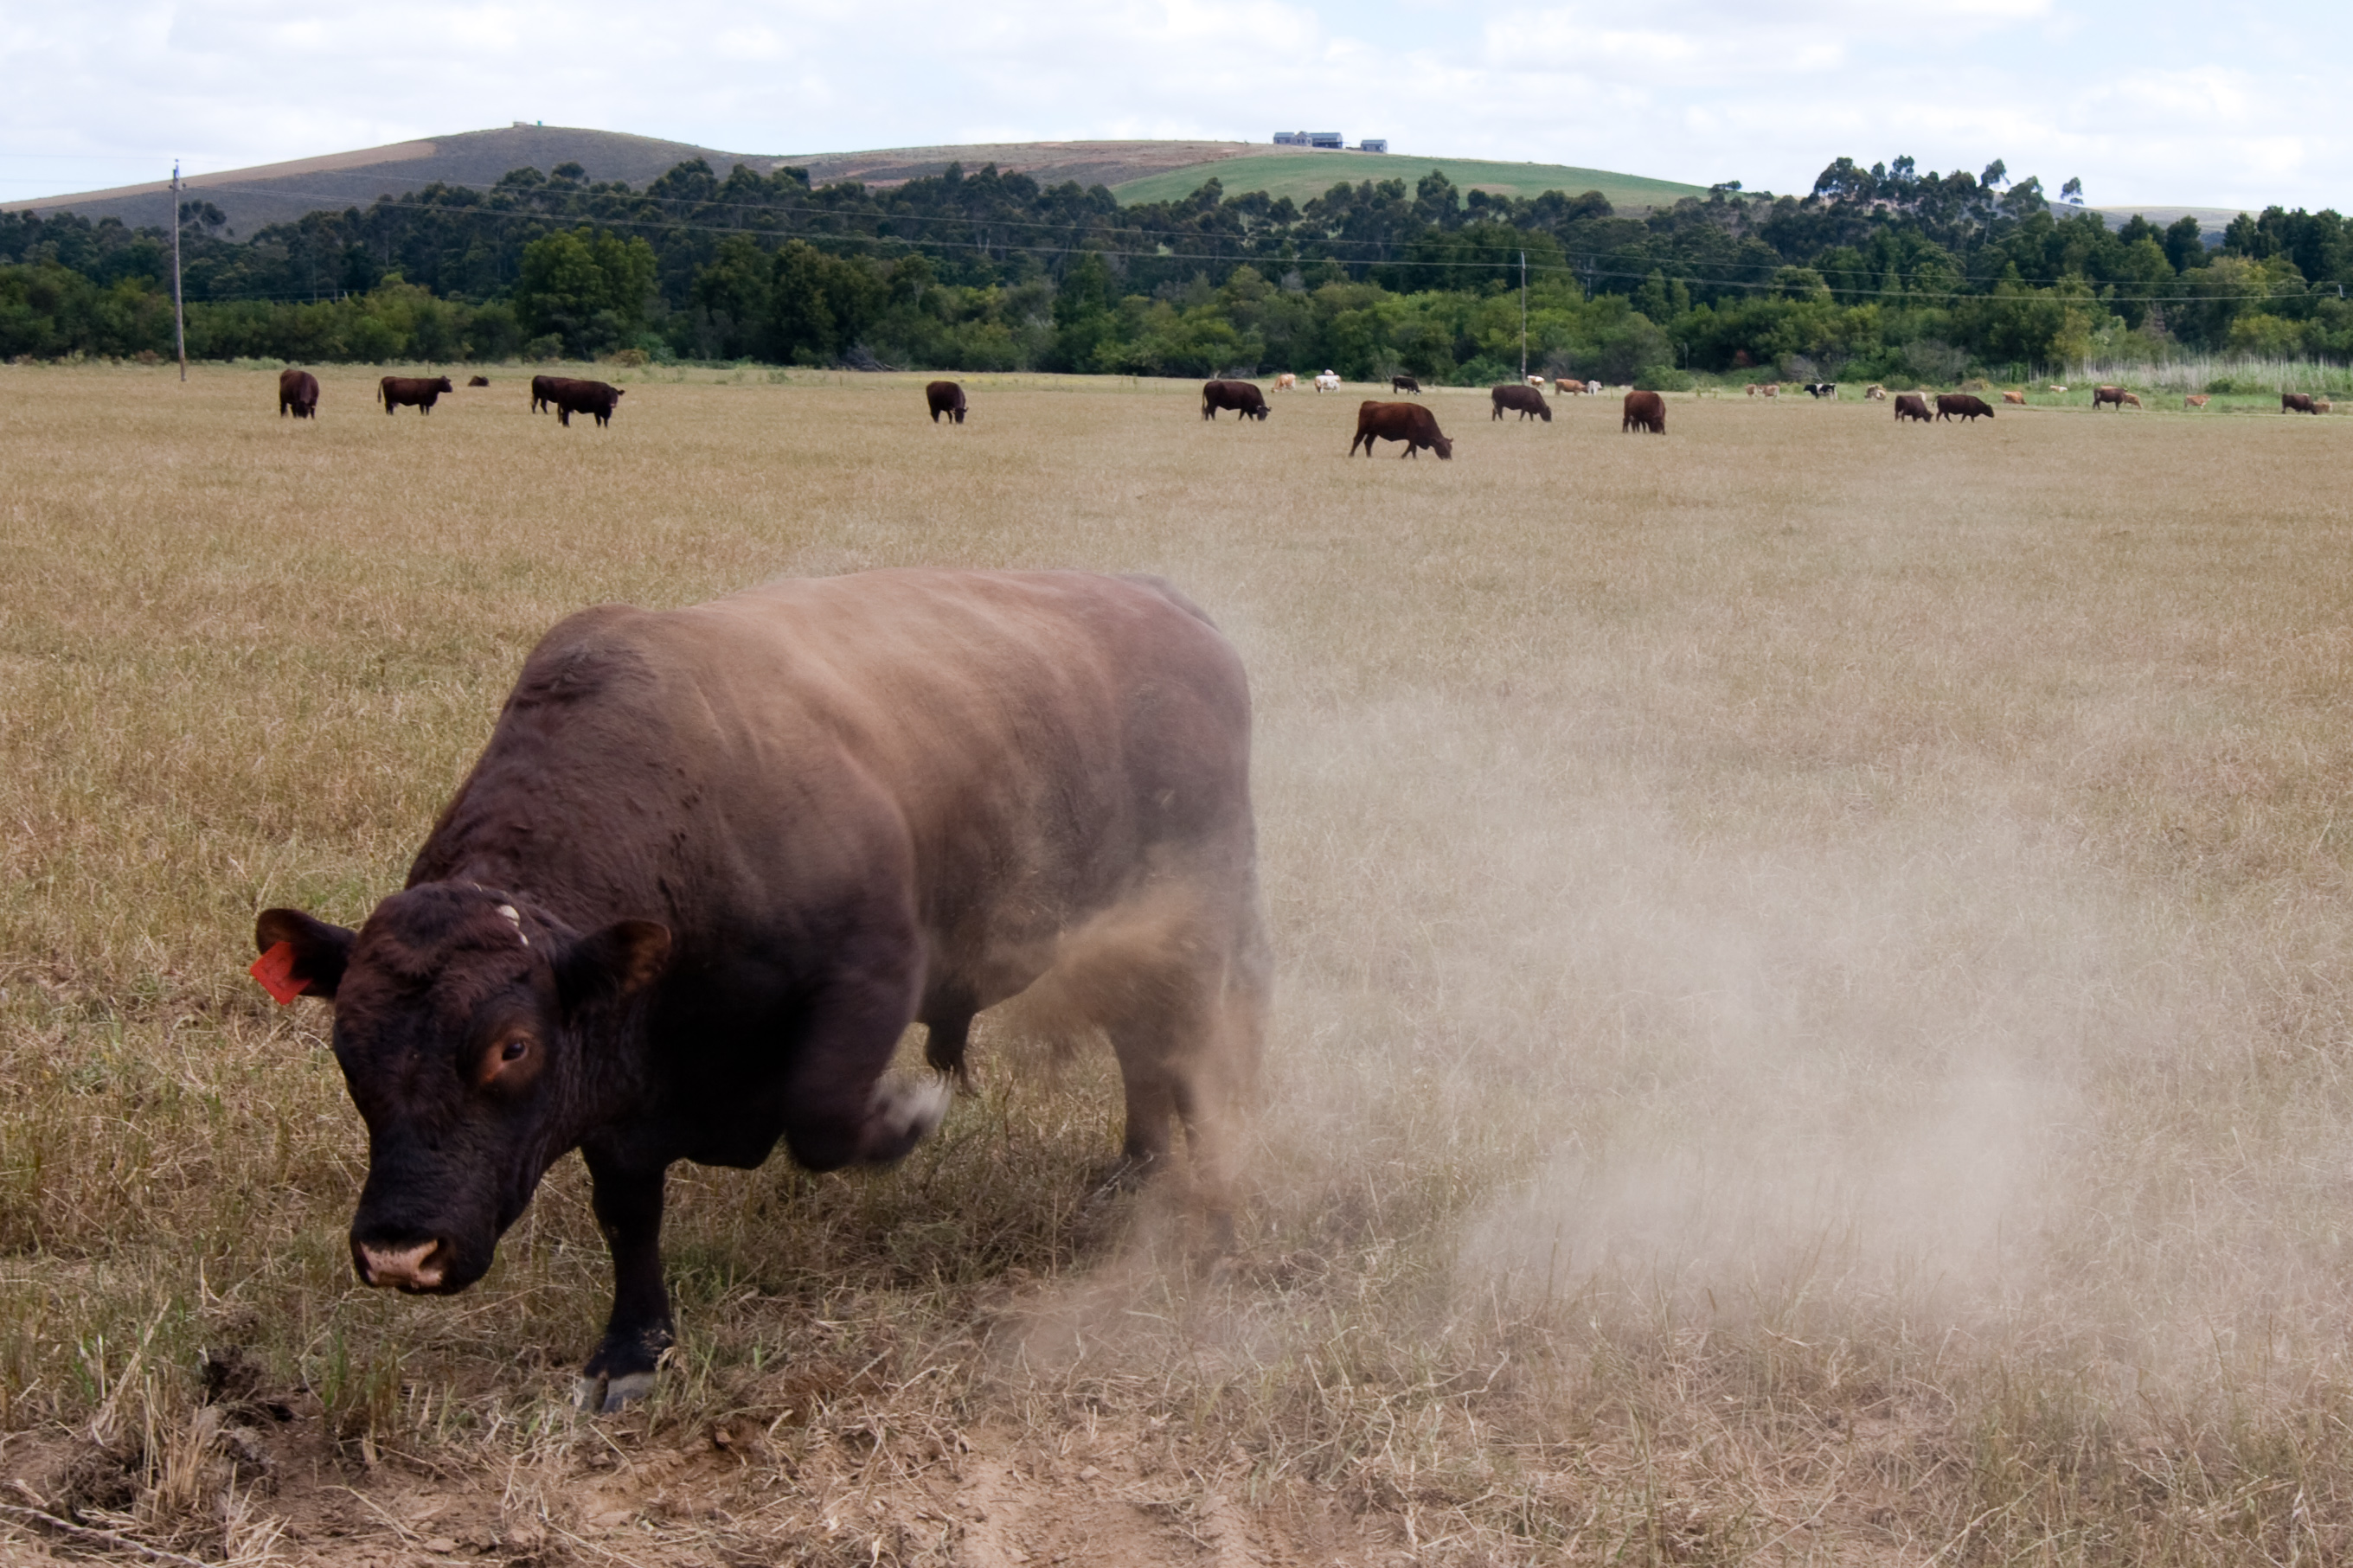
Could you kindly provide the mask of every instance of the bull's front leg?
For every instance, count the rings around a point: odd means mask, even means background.
[[[659,1360],[674,1341],[674,1326],[660,1262],[659,1236],[664,1199],[665,1168],[632,1169],[592,1152],[584,1151],[593,1183],[593,1208],[612,1256],[615,1282],[613,1304],[605,1337],[586,1364],[575,1398],[585,1409],[609,1413],[650,1393]]]

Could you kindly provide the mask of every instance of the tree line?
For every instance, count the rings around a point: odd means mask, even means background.
[[[441,184],[237,237],[209,202],[182,208],[189,351],[198,358],[383,362],[592,358],[628,350],[654,360],[1200,375],[1331,368],[1361,380],[1398,373],[1478,384],[1517,371],[1524,278],[1531,368],[1669,387],[1702,372],[1945,381],[1967,373],[2217,352],[2342,360],[2353,352],[2353,232],[2335,211],[2242,215],[2210,249],[2194,218],[2111,226],[2069,187],[2058,202],[2002,167],[1922,174],[1908,157],[1867,167],[1839,158],[1803,196],[1746,195],[1735,183],[1647,214],[1620,214],[1597,192],[1519,197],[1458,189],[1442,174],[1338,184],[1303,205],[1251,192],[1229,197],[1214,176],[1181,200],[1122,206],[1108,189],[959,167],[890,188],[812,184],[805,170],[682,163],[642,187],[587,180],[578,164],[512,171],[490,188]],[[105,220],[0,214],[0,357],[42,360],[170,352],[169,234]]]

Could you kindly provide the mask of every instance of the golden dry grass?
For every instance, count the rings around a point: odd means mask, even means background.
[[[968,426],[929,426],[914,378],[640,373],[609,431],[527,415],[521,375],[390,420],[366,405],[372,375],[332,371],[316,427],[275,419],[271,377],[241,371],[0,370],[0,1467],[14,1497],[219,1560],[835,1563],[2324,1562],[2353,1546],[2348,1369],[2353,954],[2344,933],[2353,608],[2345,443],[2334,422],[2007,411],[1989,426],[1897,429],[1883,407],[1672,400],[1666,439],[1620,436],[1613,398],[1570,400],[1551,426],[1488,424],[1482,395],[1433,394],[1457,460],[1344,459],[1358,393],[1280,396],[1266,426],[1201,425],[1192,386],[974,377]],[[1282,984],[1242,1257],[1206,1277],[1163,1247],[1156,1203],[1093,1196],[1117,1111],[1103,1062],[1055,1069],[1000,1028],[977,1053],[987,1090],[899,1172],[855,1178],[681,1171],[668,1239],[683,1352],[649,1407],[596,1423],[560,1403],[605,1308],[604,1255],[568,1162],[470,1296],[408,1301],[355,1289],[342,1238],[364,1150],[310,1003],[280,1013],[243,975],[254,909],[290,901],[352,921],[396,882],[538,632],[588,602],[685,603],[775,574],[922,562],[1162,571],[1210,607],[1245,653],[1260,696],[1258,797]]]

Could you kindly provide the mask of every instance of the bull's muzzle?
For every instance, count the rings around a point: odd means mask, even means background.
[[[445,1281],[447,1268],[447,1250],[439,1240],[431,1240],[403,1247],[379,1247],[354,1241],[353,1249],[355,1267],[363,1282],[372,1286],[417,1291],[435,1290]]]

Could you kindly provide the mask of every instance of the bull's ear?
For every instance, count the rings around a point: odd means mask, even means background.
[[[334,998],[356,934],[349,929],[322,921],[301,911],[284,908],[264,910],[257,918],[256,938],[259,950],[266,954],[282,942],[290,950],[284,978],[298,983],[299,993],[328,1000]]]
[[[564,1008],[569,1013],[601,998],[626,996],[655,980],[669,963],[672,942],[670,930],[657,922],[626,919],[603,928],[572,943],[555,961],[558,993]]]

